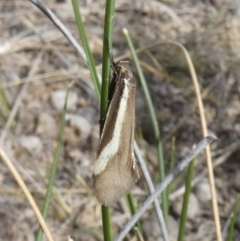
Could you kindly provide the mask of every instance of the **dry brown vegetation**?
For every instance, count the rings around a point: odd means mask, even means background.
[[[58,168],[53,197],[47,223],[56,241],[66,240],[69,234],[75,240],[101,240],[101,210],[92,193],[92,172],[99,135],[99,109],[98,104],[88,69],[62,34],[39,10],[28,1],[20,0],[3,1],[0,4],[0,119],[1,145],[21,175],[40,208],[43,201],[54,151],[56,147],[58,127],[62,110],[61,102],[68,85],[73,79],[75,83],[71,90],[64,139],[64,145]],[[113,57],[120,57],[129,52],[121,28],[127,28],[137,49],[153,42],[174,40],[184,44],[190,53],[200,82],[209,130],[217,135],[219,139],[212,147],[212,153],[215,164],[215,174],[221,223],[224,228],[240,188],[239,140],[240,134],[240,4],[232,1],[182,1],[178,0],[150,1],[135,1],[117,0],[116,6],[113,42]],[[163,140],[164,152],[167,160],[171,146],[171,139],[176,136],[176,160],[178,161],[191,150],[193,144],[201,139],[200,123],[192,84],[184,56],[180,50],[167,43],[141,52],[139,56],[155,106]],[[0,161],[0,240],[33,240],[38,226],[35,216],[24,196],[5,164]],[[105,1],[80,1],[81,11],[95,61],[101,71],[102,43]],[[153,143],[153,132],[142,91],[139,86],[136,99],[137,138],[141,143],[148,159],[148,167],[154,181],[158,181],[156,153]],[[186,240],[214,240],[214,228],[210,201],[203,203],[199,194],[197,201],[199,206],[195,218],[188,221]],[[70,0],[59,4],[52,0],[45,0],[47,6],[52,9],[78,41],[79,37]],[[113,232],[116,234],[129,217],[127,206],[123,199],[112,211]],[[158,240],[158,228],[151,210],[141,219],[147,240]],[[172,232],[170,237],[175,241],[179,215],[176,196],[172,196],[171,221]],[[145,200],[147,193],[142,179],[133,191],[139,203]],[[203,155],[196,167],[195,175],[204,173],[206,169]],[[16,114],[5,136],[7,119],[14,111],[16,105]],[[240,223],[238,219],[235,229],[236,239],[239,235]],[[208,177],[204,174],[200,182],[205,182]],[[196,198],[198,184],[192,193]],[[176,184],[176,189],[181,186],[183,182]],[[135,68],[131,66],[131,69],[136,76]]]

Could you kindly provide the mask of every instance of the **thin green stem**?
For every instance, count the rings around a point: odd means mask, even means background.
[[[69,91],[69,87],[66,94],[64,106],[63,111],[61,118],[61,120],[60,127],[58,135],[58,140],[57,147],[54,154],[54,158],[50,175],[49,182],[47,187],[47,191],[44,202],[43,206],[42,215],[44,219],[46,219],[50,203],[51,199],[53,186],[55,179],[56,173],[62,146],[63,136],[65,125],[65,119],[67,102]],[[42,239],[43,231],[42,233],[42,228],[39,226],[35,241],[41,241]]]
[[[110,241],[112,240],[111,233],[111,226],[110,215],[109,208],[105,206],[102,205],[102,221],[103,227],[104,241]]]
[[[187,215],[189,199],[191,191],[191,183],[193,175],[194,169],[194,161],[195,160],[191,161],[188,167],[187,176],[187,178],[185,184],[185,192],[183,200],[183,204],[182,209],[180,222],[179,226],[178,241],[183,241],[183,240],[185,229],[187,219]]]
[[[146,84],[146,81],[141,68],[133,45],[127,30],[125,28],[123,31],[125,36],[135,64],[136,68],[138,72],[141,85],[145,96],[148,109],[152,123],[152,128],[153,126],[155,140],[156,144],[158,161],[158,167],[160,175],[160,180],[163,181],[165,177],[165,171],[163,155],[160,133],[156,116],[152,101],[150,95],[149,91]],[[167,200],[166,191],[162,191],[162,201],[163,215],[166,223],[167,219],[167,209],[168,211],[167,204]]]
[[[73,9],[74,11],[75,17],[79,31],[83,46],[84,50],[86,54],[88,65],[91,75],[95,89],[99,103],[100,101],[100,84],[96,68],[92,54],[89,46],[88,41],[83,23],[79,9],[78,1],[76,0],[72,0]]]
[[[132,194],[133,193],[129,193],[127,196],[127,197],[129,208],[131,215],[132,216],[136,213],[136,209],[134,203],[134,198]],[[139,233],[140,231],[141,236],[142,234],[142,230],[139,220],[135,225],[136,228],[137,226]]]
[[[171,172],[172,171],[174,167],[175,153],[175,148],[176,144],[175,141],[175,137],[172,138],[171,152],[170,159],[169,172]],[[172,183],[170,183],[167,188],[167,200],[168,214],[169,212],[169,203],[170,203],[169,199],[173,184],[172,186]]]
[[[7,99],[3,86],[1,80],[0,81],[0,124],[1,122],[1,117],[2,119],[3,123],[4,122],[3,120],[5,120],[9,114],[10,111],[9,110]]]
[[[237,198],[237,199],[234,206],[233,212],[231,214],[231,220],[229,229],[227,241],[231,241],[233,240],[234,226],[236,222],[237,215],[240,201],[240,194]]]
[[[109,57],[111,53],[112,41],[112,32],[114,20],[114,12],[115,0],[107,0],[106,3],[105,16],[104,27],[103,48],[103,54],[102,75],[102,81],[101,102],[101,108],[100,106],[101,112],[101,118],[102,120],[105,116],[107,111],[108,105],[108,94],[109,86],[110,78],[109,80],[110,74],[110,62]]]

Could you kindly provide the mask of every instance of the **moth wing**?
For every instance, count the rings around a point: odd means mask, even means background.
[[[124,78],[118,80],[113,97],[110,103],[105,122],[97,153],[97,158],[93,175],[93,182],[94,192],[99,202],[103,205],[111,206],[123,196],[127,194],[135,184],[139,177],[137,166],[135,160],[133,149],[134,132],[135,101],[135,81],[129,73],[127,81],[132,81],[133,82],[128,84],[127,91],[123,92],[126,79]],[[125,106],[124,113],[119,113],[120,104],[124,103],[126,100]],[[128,115],[123,120],[123,122],[119,121],[124,115]],[[115,128],[120,128],[119,131],[114,132]],[[129,96],[133,96],[134,98],[129,98]],[[123,96],[125,92],[126,96]]]
[[[132,188],[138,179],[139,175],[138,174],[137,165],[133,170],[133,165],[131,170],[124,165],[119,164],[123,159],[125,155],[121,155],[121,152],[118,152],[107,165],[105,171],[101,173],[96,176],[93,175],[94,187],[94,193],[98,200],[102,205],[111,206],[116,202],[122,197],[129,193]],[[133,163],[133,156],[129,154],[129,157],[132,161],[129,162]]]
[[[127,171],[132,173],[133,178],[136,180],[135,183],[139,178],[139,174],[134,153],[134,123],[135,121],[133,117],[133,124],[132,124],[130,140],[129,147],[130,147],[128,151],[127,164],[126,162]]]
[[[115,113],[119,108],[121,99],[116,97],[121,95],[122,90],[122,86],[117,83],[115,89],[112,100],[111,101],[109,105],[106,117],[105,122],[103,129],[102,134],[100,138],[97,153],[97,158],[105,146],[109,143],[112,138],[114,130],[114,125],[116,121],[117,116]],[[107,127],[107,131],[106,129]]]

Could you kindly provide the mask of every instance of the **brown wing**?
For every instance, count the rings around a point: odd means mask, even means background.
[[[129,90],[129,96],[133,97],[127,99],[127,104],[126,117],[123,122],[121,130],[121,134],[120,141],[117,152],[111,159],[108,163],[105,169],[101,173],[97,175],[93,175],[94,187],[94,191],[97,198],[101,204],[110,206],[120,198],[128,193],[133,186],[139,178],[138,170],[136,165],[134,156],[133,151],[134,129],[135,103],[135,84],[131,84],[128,86]],[[97,155],[99,155],[104,148],[110,141],[113,133],[116,120],[117,114],[113,115],[114,111],[117,112],[120,104],[121,98],[115,98],[114,97],[118,95],[121,97],[123,90],[124,86],[123,84],[123,89],[118,86],[109,107],[109,110],[107,115],[102,137],[101,137]]]
[[[107,113],[104,126],[101,137],[100,138],[99,144],[97,152],[97,158],[101,152],[111,139],[114,131],[114,128],[117,116],[115,113],[119,109],[121,98],[117,98],[118,96],[120,97],[121,96],[123,91],[123,87],[122,83],[118,82],[116,85],[116,91],[114,92],[113,97],[110,103]]]

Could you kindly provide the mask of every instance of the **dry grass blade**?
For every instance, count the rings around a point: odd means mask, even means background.
[[[199,85],[194,67],[193,65],[189,54],[185,47],[179,43],[174,41],[168,43],[173,44],[179,46],[182,50],[184,52],[190,72],[191,76],[194,86],[197,100],[201,122],[203,137],[206,137],[208,134],[206,119],[200,90]],[[209,179],[211,191],[212,201],[212,205],[214,217],[216,231],[217,239],[218,241],[222,241],[221,231],[221,227],[219,218],[219,214],[217,202],[215,183],[214,178],[212,162],[210,147],[208,145],[206,148],[206,160],[207,162]]]
[[[48,241],[54,241],[50,232],[34,200],[31,194],[23,180],[18,172],[14,166],[11,161],[6,154],[1,148],[0,150],[0,155],[2,159],[8,167],[15,179],[23,191],[33,210],[44,232],[46,236]]]
[[[13,121],[14,120],[21,102],[21,100],[25,93],[28,87],[28,84],[30,83],[25,83],[21,90],[15,103],[8,118],[7,122],[4,129],[3,130],[0,139],[0,145],[2,145],[7,135],[9,129]],[[32,67],[29,72],[28,79],[34,75],[37,71],[39,67],[40,63],[41,60],[44,52],[42,50],[38,55],[33,64]]]

